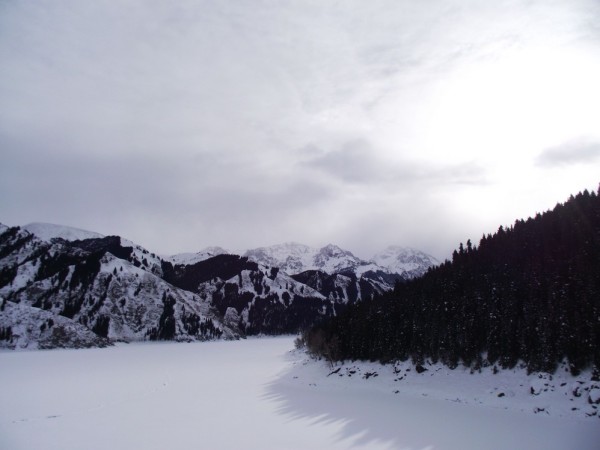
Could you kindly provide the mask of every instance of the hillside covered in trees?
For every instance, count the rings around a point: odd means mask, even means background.
[[[343,314],[306,332],[303,338],[311,352],[333,360],[362,359],[387,361],[412,359],[417,365],[427,359],[454,367],[461,363],[475,368],[487,363],[510,369],[522,360],[531,371],[541,370],[553,372],[560,361],[567,357],[573,373],[594,365],[600,368],[600,193],[584,191],[550,211],[525,220],[519,220],[510,228],[500,227],[496,233],[483,236],[477,247],[469,241],[453,253],[452,259],[429,271],[422,277],[396,286],[393,292],[351,306]]]

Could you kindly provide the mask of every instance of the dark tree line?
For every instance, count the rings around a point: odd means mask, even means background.
[[[162,297],[163,309],[162,313],[159,319],[158,325],[147,332],[147,335],[150,340],[174,340],[177,335],[177,320],[175,312],[176,299],[170,293],[164,292]],[[215,326],[210,318],[202,318],[193,312],[187,312],[183,305],[180,317],[183,327],[187,335],[205,338],[210,338],[221,337],[223,333],[221,329]]]
[[[427,358],[454,367],[461,363],[476,368],[484,363],[495,364],[508,368],[515,366],[519,360],[525,361],[529,370],[555,371],[558,362],[567,357],[573,373],[592,365],[600,366],[600,194],[584,191],[550,211],[525,220],[519,220],[510,228],[500,227],[496,233],[483,236],[477,247],[469,241],[453,253],[452,260],[430,270],[423,277],[396,286],[393,292],[350,306],[341,315],[308,331],[303,337],[311,351],[331,359],[405,360],[410,358],[417,364]]]
[[[170,295],[164,292],[162,297],[163,309],[161,316],[160,315],[158,326],[148,331],[148,333],[150,340],[173,340],[176,334],[176,325],[175,310],[174,308],[177,300]]]
[[[0,327],[0,341],[10,341],[12,338],[12,330],[11,326],[6,326],[8,327]]]

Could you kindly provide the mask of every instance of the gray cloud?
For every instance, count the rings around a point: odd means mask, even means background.
[[[328,152],[324,152],[308,160],[300,163],[308,167],[318,169],[322,171],[329,176],[338,178],[345,182],[352,183],[378,183],[387,177],[387,170],[383,170],[383,163],[378,158],[369,144],[363,140],[357,140],[344,143],[340,149]]]
[[[512,205],[464,220],[452,219],[464,203],[476,212],[513,185],[506,173],[496,173],[496,162],[504,156],[485,154],[488,142],[483,137],[480,151],[466,155],[458,144],[438,139],[432,122],[451,87],[446,85],[460,70],[495,61],[506,52],[531,47],[579,49],[583,55],[599,55],[598,4],[592,0],[558,3],[548,6],[545,0],[503,0],[483,3],[475,0],[426,1],[396,0],[279,3],[258,1],[150,3],[135,0],[82,2],[67,0],[41,0],[34,2],[0,2],[0,221],[12,224],[47,221],[124,235],[159,252],[191,251],[215,243],[235,250],[292,240],[318,245],[335,242],[368,255],[388,243],[421,246],[443,259],[467,227],[478,233],[495,229],[499,221],[517,214]],[[592,169],[582,175],[580,162],[597,163],[597,149],[591,144],[570,149],[566,145],[545,151],[536,161],[541,167],[561,164],[569,170],[562,185],[541,186],[546,203],[539,206],[530,186],[518,186],[529,195],[531,211],[542,209],[578,189],[598,185]],[[596,124],[576,133],[597,137]],[[459,115],[464,99],[449,109]],[[522,132],[501,128],[502,135]],[[522,162],[513,155],[511,161],[517,167]]]
[[[0,190],[12,194],[0,197],[0,210],[13,221],[8,224],[21,224],[41,220],[92,229],[107,234],[119,234],[138,239],[156,251],[169,252],[169,248],[190,249],[190,242],[223,243],[234,248],[245,249],[244,242],[251,242],[264,234],[261,242],[268,243],[267,237],[275,235],[274,228],[287,222],[289,227],[297,217],[309,215],[335,195],[335,188],[318,180],[298,176],[287,178],[241,161],[228,161],[210,154],[184,159],[165,160],[154,156],[140,157],[133,155],[112,156],[76,155],[47,152],[40,153],[22,148],[14,148],[4,152],[5,164],[0,166]],[[202,233],[209,233],[215,241],[203,241]],[[278,239],[285,240],[284,233],[279,232]]]
[[[545,149],[536,159],[536,165],[543,167],[548,167],[563,166],[575,164],[581,164],[592,163],[600,158],[600,142],[591,142],[579,139],[566,142],[557,146]]]
[[[385,187],[423,188],[432,185],[444,186],[450,184],[460,184],[479,185],[488,183],[484,168],[473,162],[440,165],[429,161],[424,162],[414,161],[399,161],[384,157],[365,140],[355,140],[344,143],[339,150],[335,150],[328,152],[318,150],[315,145],[311,145],[305,153],[309,157],[298,164],[303,166],[319,170],[331,177],[336,178],[347,184],[379,185]]]

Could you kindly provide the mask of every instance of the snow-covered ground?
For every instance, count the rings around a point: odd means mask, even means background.
[[[303,353],[293,350],[293,338],[285,337],[183,344],[165,343],[122,344],[104,349],[0,352],[0,449],[138,449],[341,449],[348,448],[385,449],[597,449],[600,441],[600,419],[579,414],[568,414],[567,402],[583,407],[589,391],[574,400],[562,393],[558,375],[544,380],[515,373],[472,375],[430,367],[420,375],[406,366],[382,366],[367,363],[338,366],[339,371],[327,376],[332,371],[325,362],[309,361]],[[583,386],[571,378],[570,387]],[[534,408],[545,406],[545,411],[534,413]],[[531,387],[540,394],[532,396]],[[554,392],[545,384],[555,386]]]

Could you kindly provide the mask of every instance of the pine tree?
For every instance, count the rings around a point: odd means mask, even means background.
[[[332,320],[307,333],[306,343],[316,353],[333,355],[342,359],[373,359],[386,360],[411,358],[417,364],[428,358],[441,361],[453,368],[459,363],[478,368],[483,363],[482,354],[487,353],[488,363],[512,368],[520,359],[527,363],[529,370],[553,370],[562,359],[568,358],[573,373],[592,365],[600,367],[600,277],[600,195],[586,191],[572,197],[564,204],[558,204],[553,210],[526,220],[517,220],[511,228],[500,226],[495,234],[483,236],[478,247],[474,247],[470,240],[453,252],[452,260],[432,269],[421,278],[397,286],[392,293],[352,305]],[[335,352],[326,349],[335,341]]]

